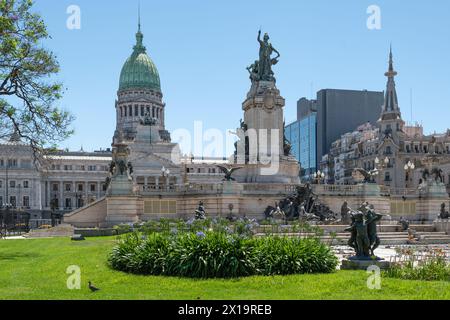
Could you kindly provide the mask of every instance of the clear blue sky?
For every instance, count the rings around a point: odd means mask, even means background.
[[[274,67],[280,92],[286,99],[285,117],[287,123],[296,119],[296,101],[301,97],[311,97],[311,93],[324,88],[384,90],[389,44],[393,44],[395,67],[398,72],[397,87],[404,120],[411,121],[410,90],[413,90],[413,120],[423,123],[426,133],[445,131],[449,127],[450,105],[450,4],[449,0],[413,1],[349,0],[345,1],[319,0],[310,1],[298,0],[213,0],[161,0],[157,1],[141,0],[142,28],[146,47],[159,70],[166,109],[166,125],[170,131],[180,128],[192,130],[194,121],[202,120],[205,129],[216,128],[225,131],[239,126],[239,119],[243,117],[241,105],[250,85],[245,67],[257,58],[258,48],[256,37],[259,27],[270,34],[271,42],[281,53],[280,63]],[[74,136],[61,145],[77,151],[82,144],[86,151],[109,147],[115,127],[114,105],[121,67],[131,53],[137,27],[137,0],[122,1],[90,0],[38,0],[34,9],[43,15],[53,39],[44,44],[57,55],[62,68],[60,78],[68,89],[61,104],[76,116]],[[368,5],[377,4],[381,9],[381,30],[369,30],[366,26]],[[81,30],[66,29],[67,7],[74,4],[81,8]]]

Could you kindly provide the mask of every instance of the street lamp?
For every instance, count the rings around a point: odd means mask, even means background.
[[[376,175],[380,174],[379,173],[379,171],[383,171],[386,167],[387,168],[390,162],[390,160],[387,156],[381,161],[377,156],[374,161],[375,163],[375,169],[377,173]]]
[[[408,161],[408,163],[404,165],[405,175],[405,188],[408,188],[408,182],[410,179],[410,172],[415,170],[415,164],[410,161]]]
[[[388,163],[389,165],[390,160],[387,156],[383,161],[382,165],[381,163],[382,167],[383,168],[387,167]],[[376,166],[378,166],[381,162],[379,158],[377,157],[376,156],[375,161]]]
[[[165,168],[164,165],[161,170],[162,174],[162,178],[163,176],[165,183],[166,181],[166,188],[169,189],[170,185],[169,187],[169,182],[170,170]]]
[[[319,182],[325,178],[325,173],[321,172],[319,169],[317,172],[313,174],[314,179],[315,179],[317,184],[319,184],[321,183]]]

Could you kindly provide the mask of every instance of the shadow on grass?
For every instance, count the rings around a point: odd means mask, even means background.
[[[23,259],[36,258],[41,256],[40,254],[32,252],[28,253],[19,252],[15,253],[1,253],[0,251],[0,261],[5,260],[16,260]]]

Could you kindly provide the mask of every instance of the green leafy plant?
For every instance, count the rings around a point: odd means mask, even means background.
[[[336,268],[338,260],[329,247],[312,237],[302,239],[276,236],[256,237],[248,237],[238,233],[232,233],[209,231],[198,231],[196,232],[185,232],[169,233],[163,232],[146,235],[136,232],[124,236],[110,254],[109,261],[112,268],[122,271],[139,274],[175,276],[198,278],[231,278],[254,275],[282,275],[308,273],[326,273],[333,272]]]
[[[125,224],[121,224],[121,225],[114,226],[113,229],[116,231],[117,235],[120,235],[132,232],[133,230],[133,228],[129,225]]]

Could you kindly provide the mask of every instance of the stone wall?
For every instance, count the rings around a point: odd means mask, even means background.
[[[101,227],[104,223],[106,218],[107,212],[107,203],[106,198],[103,198],[83,208],[81,208],[71,213],[64,216],[63,221],[65,223],[71,224],[73,226],[81,228],[94,227]]]
[[[433,224],[437,232],[444,232],[449,235],[450,233],[450,219],[444,220],[438,219],[440,220],[436,220]]]
[[[106,226],[110,227],[116,225],[124,223],[133,223],[139,221],[140,217],[143,213],[143,203],[140,197],[136,196],[108,196],[106,199],[106,210],[107,214],[105,218]]]

